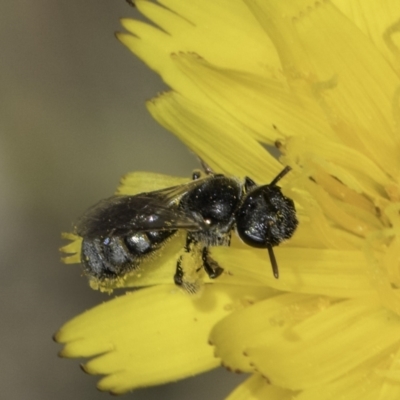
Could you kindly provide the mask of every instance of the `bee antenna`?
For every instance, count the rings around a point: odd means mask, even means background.
[[[279,278],[279,274],[278,265],[274,254],[272,245],[268,245],[267,249],[268,249],[269,256],[273,272],[274,277],[277,279]]]
[[[201,165],[203,169],[207,176],[208,175],[215,175],[215,173],[212,169],[204,160],[197,156]]]
[[[292,169],[290,166],[286,166],[271,182],[269,185],[270,186],[276,186],[277,183]]]

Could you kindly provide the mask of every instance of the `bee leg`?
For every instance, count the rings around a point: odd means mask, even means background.
[[[187,234],[185,246],[184,248],[186,253],[191,253],[189,252],[193,251],[194,246],[196,246],[198,242],[194,239],[190,232]]]
[[[210,257],[209,251],[207,247],[202,248],[202,256],[203,266],[205,271],[209,277],[210,279],[214,279],[221,275],[224,270],[223,268],[219,266],[217,262]]]
[[[184,284],[184,271],[182,266],[183,256],[181,255],[178,260],[176,266],[176,271],[174,277],[174,283],[178,286],[183,286]],[[190,252],[192,247],[192,243],[196,243],[195,242],[191,235],[189,233],[186,238],[186,243],[184,249],[186,253]]]
[[[229,234],[226,236],[228,237],[227,240],[227,246],[230,246],[231,244],[231,236],[232,238],[231,233],[230,231]]]
[[[201,165],[203,169],[207,176],[208,175],[215,175],[215,173],[212,169],[205,161],[198,157]]]
[[[184,273],[181,265],[182,263],[182,255],[178,260],[176,266],[176,271],[174,277],[174,283],[178,286],[182,286],[183,282],[183,277]]]
[[[176,271],[174,277],[174,282],[177,286],[181,288],[187,293],[193,295],[197,294],[201,288],[200,282],[196,279],[193,279],[193,277],[185,273],[182,264],[183,261],[182,256],[177,260]]]

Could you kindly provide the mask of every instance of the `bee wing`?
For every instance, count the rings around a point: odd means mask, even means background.
[[[89,209],[78,221],[76,225],[76,231],[78,235],[88,238],[92,238],[110,236],[122,236],[137,233],[137,232],[171,230],[177,229],[196,230],[200,230],[205,226],[201,217],[195,213],[188,213],[178,209],[178,204],[179,200],[184,194],[203,183],[205,180],[197,180],[185,184],[152,192],[139,194],[134,196],[114,196],[101,201]]]
[[[187,183],[159,190],[147,193],[147,195],[151,195],[159,199],[159,201],[165,205],[170,205],[178,202],[181,197],[188,192],[204,184],[205,181],[212,179],[212,177],[206,177],[208,178],[199,179],[187,182]]]

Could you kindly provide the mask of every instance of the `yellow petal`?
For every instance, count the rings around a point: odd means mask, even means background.
[[[200,298],[193,298],[173,285],[162,285],[130,293],[114,299],[76,317],[64,325],[56,335],[55,340],[66,345],[60,354],[65,357],[95,357],[83,367],[90,374],[107,374],[98,384],[99,389],[116,393],[122,393],[134,388],[158,384],[184,378],[211,369],[219,365],[219,360],[214,357],[212,348],[207,341],[209,331],[216,322],[232,312],[235,308],[264,297],[269,290],[252,291],[217,285],[210,285],[205,288]],[[238,305],[238,299],[246,300]]]
[[[121,33],[115,34],[120,42],[126,46],[152,69],[161,76],[166,83],[180,93],[183,91],[188,93],[200,103],[208,103],[207,97],[200,93],[195,84],[189,79],[185,78],[179,70],[175,66],[170,56],[174,52],[181,50],[179,48],[172,50],[170,42],[172,37],[150,25],[140,21],[127,19],[123,19],[121,22],[125,29],[133,34]]]
[[[153,191],[174,186],[183,184],[188,182],[191,180],[189,174],[187,178],[183,178],[161,174],[148,172],[141,172],[140,171],[136,172],[130,173],[121,178],[120,185],[117,190],[116,194],[123,195],[135,195],[140,193]]]
[[[193,89],[193,85],[177,72],[169,55],[181,51],[189,51],[197,53],[214,64],[224,68],[234,65],[238,71],[253,71],[262,75],[271,73],[266,64],[271,68],[278,69],[280,65],[276,50],[269,39],[252,14],[241,0],[226,0],[215,2],[206,2],[199,0],[193,0],[189,3],[181,0],[164,0],[159,2],[165,7],[146,1],[135,1],[137,8],[156,25],[162,29],[156,28],[138,21],[127,19],[122,20],[122,24],[127,31],[134,35],[118,34],[119,39],[133,52],[147,64],[161,75],[166,83],[177,91],[189,98],[196,99],[200,98],[197,91]],[[222,30],[220,26],[225,22]]]
[[[400,350],[398,346],[395,351],[391,352],[386,362],[381,362],[378,366],[374,371],[378,377],[382,379],[378,384],[382,384],[379,387],[379,396],[376,398],[379,400],[392,399],[394,400],[400,398],[399,362]]]
[[[286,84],[276,79],[264,77],[259,75],[240,72],[231,68],[221,68],[214,65],[194,54],[186,53],[180,53],[173,56],[174,61],[183,74],[188,77],[209,97],[211,106],[224,109],[232,119],[236,119],[242,124],[251,128],[251,133],[259,140],[273,143],[277,140],[290,136],[306,132],[311,135],[327,135],[334,134],[325,117],[317,106],[289,90]]]
[[[320,93],[320,103],[324,108],[339,137],[347,144],[359,148],[388,174],[395,176],[400,168],[400,160],[398,156],[400,149],[398,135],[393,135],[394,126],[392,112],[393,99],[400,82],[394,71],[366,36],[329,2],[312,3],[307,0],[297,0],[289,3],[276,1],[246,0],[249,5],[276,46],[287,74],[294,79],[301,77],[312,77],[313,82],[327,82],[335,77],[337,84],[333,87]]]
[[[212,256],[219,264],[225,268],[225,273],[218,278],[218,283],[223,283],[239,285],[265,285],[283,291],[302,293],[317,294],[336,297],[353,297],[373,295],[374,291],[365,256],[362,251],[349,251],[329,249],[296,248],[282,246],[273,248],[279,267],[280,279],[275,279],[272,273],[267,250],[227,248],[218,248],[212,249]]]
[[[62,257],[62,261],[67,264],[73,264],[80,263],[80,257],[82,238],[74,234],[70,233],[63,233],[61,238],[66,239],[72,241],[59,249],[61,253],[68,254]]]
[[[397,376],[384,378],[380,372],[382,367],[387,366],[388,362],[381,361],[384,359],[392,360],[392,364],[397,364],[398,351],[397,354],[384,354],[380,357],[375,358],[371,361],[364,364],[355,370],[348,373],[336,380],[320,386],[315,386],[304,391],[296,397],[296,400],[352,400],[356,399],[371,400],[396,400],[400,398],[400,386],[398,378],[398,369],[395,371]]]
[[[307,389],[326,384],[337,379],[363,364],[377,358],[389,361],[388,355],[393,346],[398,346],[400,330],[400,319],[393,314],[379,307],[379,302],[372,297],[333,303],[326,298],[287,294],[262,301],[244,310],[239,311],[219,322],[212,331],[210,339],[216,347],[216,353],[229,368],[249,371],[253,369],[265,376],[275,385],[292,390]]]
[[[400,16],[398,0],[333,0],[333,4],[341,10],[365,35],[369,37],[374,44],[384,56],[391,65],[394,70],[400,75],[400,37],[399,33],[400,29]]]
[[[289,326],[308,315],[316,312],[323,303],[317,297],[297,294],[285,294],[276,296],[247,308],[246,310],[240,310],[216,324],[210,334],[210,341],[216,348],[216,355],[221,358],[224,366],[234,371],[251,372],[255,371],[252,361],[245,353],[253,342],[260,334],[263,335],[277,335],[276,331],[281,332],[283,328]]]
[[[258,333],[257,338],[253,337],[253,343],[248,342],[248,347],[245,351],[255,368],[261,373],[269,378],[273,384],[294,390],[310,388],[320,385],[324,385],[350,372],[355,368],[376,357],[387,357],[389,349],[399,344],[400,330],[400,320],[392,313],[378,306],[374,307],[370,297],[354,300],[349,300],[336,304],[325,310],[316,314],[294,326],[285,326]]]
[[[183,142],[217,171],[240,177],[249,176],[261,182],[268,182],[281,171],[282,167],[258,142],[246,134],[245,127],[233,120],[225,112],[199,106],[177,93],[169,92],[147,103],[147,107],[154,118],[167,129],[173,131]]]
[[[288,159],[293,163],[295,158],[299,164],[307,167],[314,166],[310,163],[318,164],[326,171],[337,178],[347,186],[356,192],[366,194],[372,197],[377,197],[382,194],[382,187],[388,185],[389,179],[382,169],[377,166],[373,161],[358,150],[326,138],[310,137],[299,135],[287,141],[285,149]]]
[[[309,181],[307,175],[303,175],[302,180],[295,178],[291,183],[294,189],[289,191],[289,197],[295,201],[300,224],[293,238],[288,242],[288,246],[295,245],[303,247],[339,249],[344,250],[355,250],[360,248],[364,243],[362,239],[346,232],[334,226],[331,222],[324,214],[321,207],[313,197],[306,191],[299,188],[306,185],[303,180]]]
[[[273,400],[294,400],[294,393],[290,391],[270,385],[265,378],[258,374],[254,374],[235,389],[225,400],[266,400],[264,399]]]

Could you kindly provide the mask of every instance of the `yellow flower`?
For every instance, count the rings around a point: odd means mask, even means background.
[[[121,21],[128,32],[117,37],[159,74],[173,90],[147,103],[150,113],[217,171],[236,176],[248,176],[267,184],[283,167],[262,145],[277,146],[282,153],[281,163],[294,169],[282,182],[283,191],[296,202],[300,224],[294,237],[275,251],[280,267],[280,280],[273,278],[265,251],[250,249],[235,240],[230,248],[213,248],[212,255],[229,273],[205,284],[201,294],[192,298],[171,284],[175,249],[139,275],[125,280],[120,286],[155,286],[123,295],[79,316],[63,326],[55,338],[66,345],[61,354],[68,357],[95,357],[84,366],[89,373],[107,375],[99,382],[99,389],[122,393],[133,388],[180,379],[215,367],[221,363],[231,370],[252,373],[251,377],[231,394],[228,399],[313,400],[346,399],[396,400],[400,398],[400,67],[400,9],[396,0],[277,1],[273,0],[159,0],[160,6],[149,1],[137,0],[136,7],[158,27],[134,20]],[[152,176],[139,174],[127,176],[122,192],[166,186],[174,180],[165,176],[152,185]],[[65,249],[69,252],[79,251],[79,240]]]

